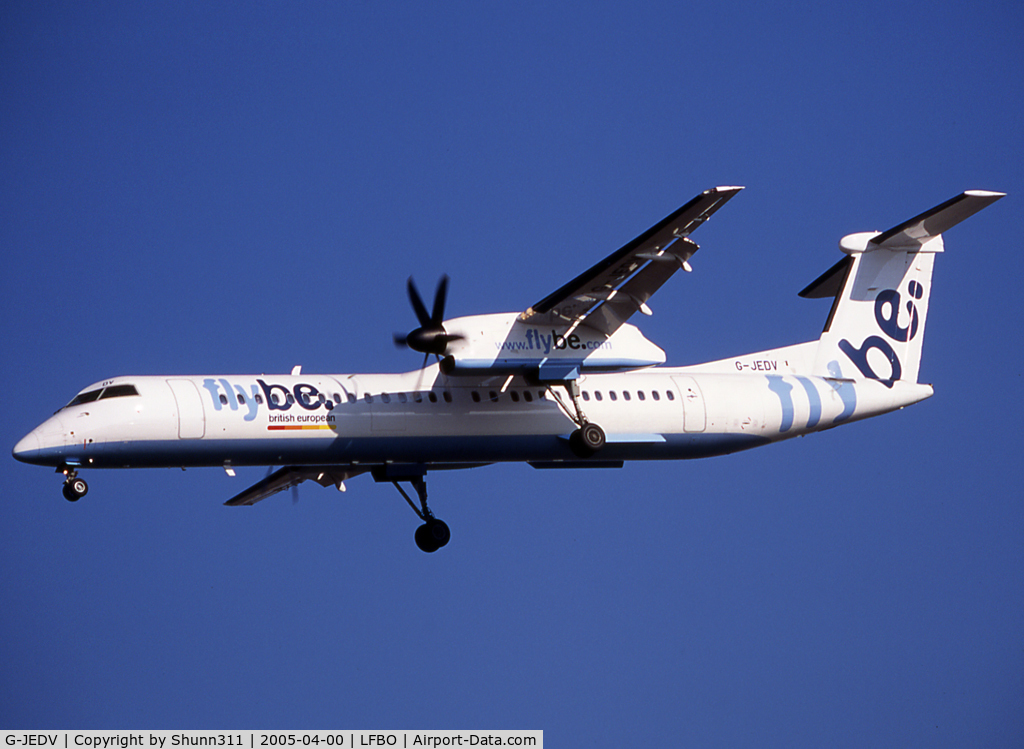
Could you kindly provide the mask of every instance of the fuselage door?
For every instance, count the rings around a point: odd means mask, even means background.
[[[684,417],[684,432],[703,432],[706,427],[706,410],[703,395],[697,383],[692,377],[684,376],[673,376],[672,378],[678,387],[682,401]]]
[[[183,379],[168,379],[167,382],[174,396],[177,407],[179,439],[199,439],[205,436],[205,413],[203,404],[197,388],[191,380]]]

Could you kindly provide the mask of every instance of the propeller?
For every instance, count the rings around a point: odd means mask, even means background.
[[[407,289],[410,302],[421,326],[406,334],[394,333],[394,343],[401,348],[408,348],[427,355],[434,354],[440,357],[444,355],[450,343],[465,338],[459,334],[448,334],[443,325],[444,315],[449,277],[443,274],[439,282],[435,295],[432,313],[428,313],[426,308],[412,278],[408,280]]]

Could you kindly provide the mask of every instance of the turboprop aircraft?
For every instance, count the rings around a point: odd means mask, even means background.
[[[450,530],[428,507],[425,476],[430,471],[475,467],[498,462],[523,462],[540,469],[621,467],[626,460],[688,459],[728,454],[893,411],[932,396],[932,386],[917,382],[935,256],[944,250],[942,233],[1002,197],[1002,193],[970,190],[886,231],[849,234],[839,241],[844,257],[799,294],[804,297],[835,299],[819,339],[692,366],[665,367],[666,354],[628,321],[637,311],[649,316],[648,300],[677,270],[691,271],[690,260],[698,248],[689,235],[743,188],[718,187],[705,191],[608,257],[522,312],[443,319],[449,279],[442,277],[429,312],[411,278],[406,289],[420,327],[395,337],[396,344],[426,355],[421,368],[402,374],[309,375],[297,367],[288,375],[122,376],[91,384],[15,445],[12,455],[23,462],[54,467],[65,476],[63,496],[75,502],[89,490],[78,471],[89,468],[220,466],[231,476],[238,466],[283,466],[225,503],[230,506],[249,505],[308,480],[345,491],[345,480],[367,472],[378,482],[392,482],[422,521],[414,536],[419,549],[432,553],[449,542]],[[418,495],[418,507],[400,483],[408,482]]]

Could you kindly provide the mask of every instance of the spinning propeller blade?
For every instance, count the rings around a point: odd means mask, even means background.
[[[420,326],[407,334],[395,333],[393,338],[395,345],[401,348],[406,347],[424,354],[442,356],[446,353],[449,343],[462,339],[461,334],[448,334],[443,325],[449,277],[444,274],[440,280],[435,294],[432,312],[429,315],[412,277],[408,278],[407,287],[408,296]]]

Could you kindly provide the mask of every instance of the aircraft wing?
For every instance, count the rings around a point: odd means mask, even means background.
[[[301,466],[295,467],[285,466],[224,503],[228,506],[236,506],[251,505],[281,491],[291,488],[307,480],[313,480],[323,486],[340,486],[343,481],[365,472],[367,469],[338,466]]]
[[[690,234],[743,187],[716,187],[702,193],[657,224],[570,282],[520,314],[520,320],[530,324],[576,327],[583,324],[611,336],[638,309],[650,314],[645,302],[697,251],[698,246],[688,238]]]

